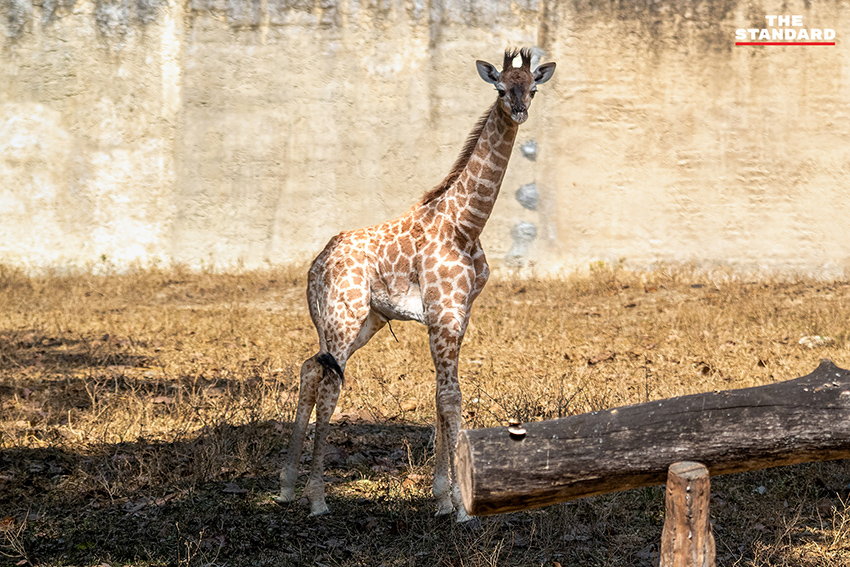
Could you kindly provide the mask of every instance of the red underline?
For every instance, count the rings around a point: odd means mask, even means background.
[[[789,46],[793,45],[802,46],[834,46],[836,42],[736,42],[735,46]]]

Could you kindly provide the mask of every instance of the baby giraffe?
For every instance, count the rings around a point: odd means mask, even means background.
[[[323,461],[330,419],[338,400],[348,359],[390,320],[414,320],[426,325],[436,374],[436,451],[433,487],[438,516],[457,510],[458,523],[470,519],[463,507],[454,469],[455,446],[461,423],[461,393],[458,377],[459,352],[474,302],[489,278],[489,269],[479,238],[497,199],[519,125],[526,121],[529,107],[539,85],[551,79],[556,63],[546,63],[532,70],[530,49],[506,51],[501,72],[485,61],[476,61],[480,78],[494,85],[499,97],[478,121],[447,177],[399,218],[361,229],[343,232],[332,238],[312,264],[308,275],[307,296],[310,315],[318,333],[319,352],[302,363],[298,407],[288,452],[282,469],[280,502],[293,501],[299,460],[310,415],[315,405],[316,421],[312,465],[304,493],[310,503],[312,516],[328,513],[324,492]],[[518,55],[522,65],[513,66]]]

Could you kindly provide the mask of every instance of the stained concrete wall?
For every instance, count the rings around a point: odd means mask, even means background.
[[[850,264],[850,143],[850,57],[843,41],[850,36],[850,6],[843,2],[627,1],[479,0],[0,0],[0,206],[0,262],[33,268],[121,268],[134,263],[253,267],[308,259],[337,231],[380,221],[401,213],[445,175],[476,119],[495,97],[491,87],[478,78],[473,62],[479,58],[498,63],[505,46],[532,45],[559,66],[553,80],[542,86],[519,137],[496,209],[482,237],[491,263],[531,266],[539,273],[601,260],[645,266],[661,261],[841,275]],[[836,47],[735,47],[736,28],[764,28],[767,14],[801,14],[806,28],[834,28]]]

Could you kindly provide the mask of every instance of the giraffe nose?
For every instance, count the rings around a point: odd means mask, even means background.
[[[520,106],[512,108],[511,116],[512,120],[518,124],[521,124],[527,120],[528,116],[527,107],[523,105],[524,106]]]

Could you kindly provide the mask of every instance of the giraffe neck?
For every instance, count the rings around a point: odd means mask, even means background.
[[[447,215],[455,228],[455,234],[460,240],[472,243],[478,239],[495,205],[516,137],[518,125],[505,115],[498,104],[494,104],[486,115],[478,137],[468,159],[462,169],[459,162],[456,167],[461,170],[455,180],[443,196],[447,199]]]

